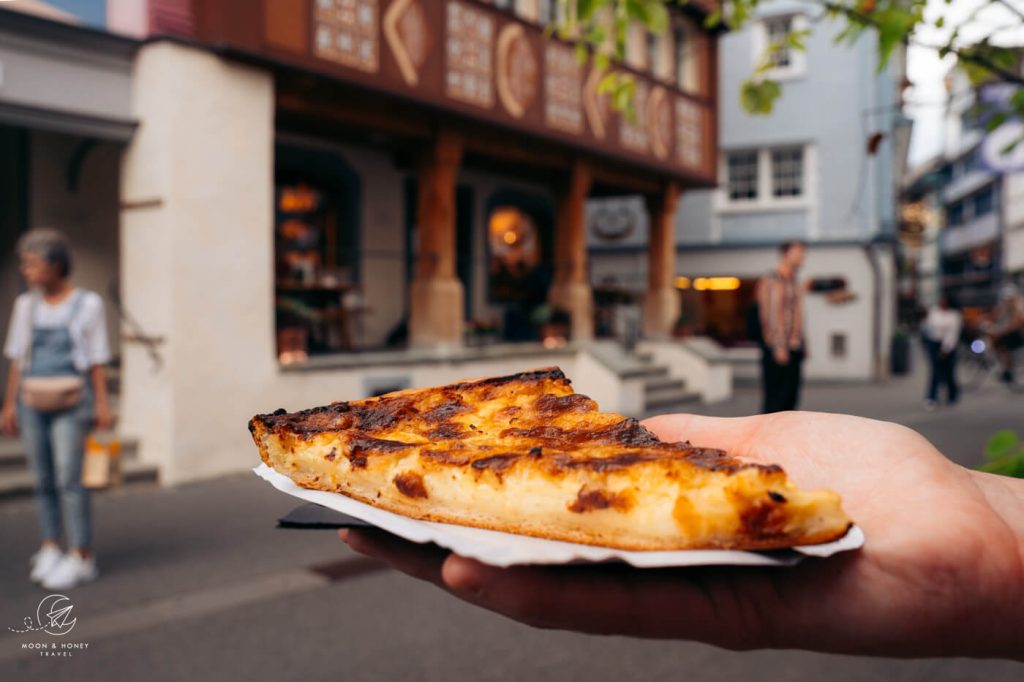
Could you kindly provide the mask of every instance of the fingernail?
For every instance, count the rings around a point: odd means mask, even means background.
[[[345,528],[338,529],[339,538],[344,542],[348,542],[349,533],[349,529]]]
[[[484,591],[483,582],[479,573],[475,568],[474,564],[459,556],[451,555],[442,567],[442,575],[445,583],[454,590],[470,594],[476,597],[481,597]]]

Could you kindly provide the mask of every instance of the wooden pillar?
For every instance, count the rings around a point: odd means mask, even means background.
[[[573,162],[568,181],[558,198],[555,232],[555,261],[554,280],[549,292],[549,302],[552,306],[566,311],[571,317],[571,339],[577,341],[593,339],[594,318],[592,292],[588,277],[585,214],[585,202],[592,183],[590,168],[583,162],[577,160]]]
[[[670,337],[680,312],[680,297],[674,283],[676,265],[675,218],[680,192],[678,185],[670,181],[660,196],[648,197],[648,207],[650,218],[648,285],[643,308],[643,324],[644,334],[647,338],[662,339]]]
[[[462,140],[450,133],[441,131],[425,156],[418,172],[417,221],[419,245],[415,273],[410,289],[410,313],[409,330],[410,346],[419,347],[459,346],[463,340],[463,287],[456,276],[455,197],[456,180],[462,156]]]

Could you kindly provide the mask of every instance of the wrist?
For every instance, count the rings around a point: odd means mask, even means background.
[[[990,620],[999,628],[992,635],[993,640],[998,640],[998,655],[1024,661],[1024,653],[1020,646],[1020,632],[1024,630],[1024,479],[972,471],[971,475],[977,487],[993,510],[1014,534],[1018,560],[1016,573],[1008,577],[1004,612]]]

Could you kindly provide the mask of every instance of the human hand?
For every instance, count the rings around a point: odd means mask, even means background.
[[[843,415],[790,412],[733,420],[674,414],[650,419],[644,424],[665,441],[689,440],[703,446],[722,448],[755,462],[782,464],[796,484],[806,488],[828,487],[842,494],[844,507],[868,538],[864,549],[823,559],[811,559],[791,568],[713,567],[641,570],[625,566],[494,567],[372,530],[341,531],[354,550],[386,561],[399,570],[434,583],[464,600],[534,626],[596,633],[697,640],[732,649],[785,648],[896,656],[981,656],[1024,657],[1019,633],[1024,630],[1024,482],[966,470],[950,462],[919,434],[898,425]]]
[[[95,427],[99,430],[107,430],[111,428],[113,424],[113,418],[108,403],[104,401],[97,401],[95,408],[95,413],[94,417]]]
[[[782,365],[788,364],[789,360],[789,350],[783,347],[779,347],[774,349],[773,354],[775,360],[777,364]]]
[[[14,405],[4,402],[2,409],[2,416],[0,416],[0,430],[6,435],[13,436],[17,435],[18,430],[16,412]]]

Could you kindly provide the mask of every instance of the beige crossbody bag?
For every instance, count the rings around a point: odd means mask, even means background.
[[[85,377],[77,375],[70,375],[31,377],[22,377],[20,387],[22,401],[26,406],[39,412],[56,412],[73,408],[81,403],[85,390]],[[31,361],[32,342],[31,331],[21,369],[29,369]],[[39,301],[34,297],[29,322],[31,330],[34,320],[35,307]],[[78,310],[79,299],[74,305],[68,324],[70,324]],[[80,297],[81,293],[74,294]]]

